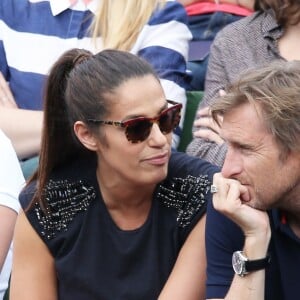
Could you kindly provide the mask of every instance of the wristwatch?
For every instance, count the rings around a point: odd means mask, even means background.
[[[232,264],[234,272],[238,275],[242,277],[249,273],[249,272],[264,269],[270,264],[270,257],[268,254],[265,258],[254,260],[250,260],[246,257],[242,251],[236,251],[233,253],[232,260]]]

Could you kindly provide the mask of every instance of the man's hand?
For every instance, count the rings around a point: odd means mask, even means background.
[[[269,223],[269,219],[266,212],[254,208],[256,199],[252,199],[246,186],[242,185],[239,181],[234,179],[224,178],[221,173],[214,174],[213,185],[217,187],[217,192],[213,194],[213,204],[216,210],[225,215],[238,225],[243,231],[246,237],[250,237],[259,236],[261,233],[270,232]]]

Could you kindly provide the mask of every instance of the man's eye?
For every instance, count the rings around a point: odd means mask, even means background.
[[[253,148],[247,145],[241,145],[240,148],[242,151],[251,151],[252,149]]]

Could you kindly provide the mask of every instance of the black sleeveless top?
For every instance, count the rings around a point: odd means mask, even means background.
[[[57,274],[58,286],[58,299],[68,300],[119,299],[137,300],[156,299],[165,283],[173,267],[179,252],[188,235],[198,221],[205,212],[207,202],[211,197],[209,190],[210,183],[213,173],[218,170],[208,163],[196,158],[192,158],[180,153],[174,153],[171,157],[168,176],[165,181],[158,185],[153,197],[153,203],[147,220],[140,228],[128,231],[119,229],[112,219],[101,196],[96,177],[96,163],[92,161],[78,161],[70,166],[54,173],[45,190],[48,207],[48,213],[44,214],[38,203],[26,213],[29,221],[47,246],[54,257]],[[20,201],[23,207],[27,207],[33,196],[34,185],[26,188],[20,196]]]

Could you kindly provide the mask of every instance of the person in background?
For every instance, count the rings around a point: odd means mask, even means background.
[[[126,1],[101,0],[100,5],[92,24],[92,35],[96,43],[99,36],[101,36],[101,45],[96,47],[98,49],[115,49],[129,51],[143,58],[153,66],[159,77],[167,98],[182,103],[182,116],[184,116],[186,104],[186,91],[190,86],[190,76],[187,71],[186,66],[189,42],[191,38],[191,34],[188,28],[188,22],[186,13],[184,9],[177,1],[171,0],[151,0],[146,1],[142,0]],[[178,146],[184,117],[182,117],[179,125],[173,135],[173,140],[172,145],[174,149]]]
[[[235,83],[228,88],[225,95],[212,105],[212,117],[218,122],[217,116],[222,115],[221,137],[227,142],[228,149],[221,173],[216,174],[213,181],[214,189],[213,204],[208,203],[206,230],[207,278],[206,299],[288,300],[297,298],[300,292],[298,275],[300,264],[300,104],[299,100],[300,88],[300,62],[277,60],[267,66],[248,71]]]
[[[253,13],[254,5],[254,0],[243,0],[239,1],[233,0],[218,1],[210,0],[177,0],[185,6],[188,16],[189,24],[189,28],[191,31],[193,37],[190,43],[190,51],[189,60],[187,64],[188,68],[192,73],[191,89],[203,91],[209,55],[210,46],[217,33],[227,25]]]
[[[194,138],[187,148],[186,152],[191,155],[200,157],[221,166],[223,163],[226,152],[226,145],[219,134],[219,127],[212,120],[209,111],[209,106],[215,102],[219,94],[225,87],[236,79],[246,70],[258,67],[276,60],[283,61],[300,60],[300,53],[298,50],[300,46],[300,5],[299,1],[286,1],[284,2],[277,0],[266,1],[262,0],[256,3],[259,9],[253,14],[229,25],[218,33],[211,48],[207,75],[206,79],[204,99],[199,106],[199,110],[194,125]]]
[[[15,224],[20,207],[18,196],[25,183],[18,159],[10,141],[0,129],[0,299],[2,299],[7,288],[12,266],[12,238]]]
[[[14,255],[10,294],[10,299],[46,299],[132,299],[167,299],[203,299],[205,282],[204,216],[207,203],[212,198],[209,189],[213,174],[219,169],[205,161],[171,150],[172,132],[179,123],[182,104],[167,99],[159,79],[149,64],[137,56],[122,50],[104,50],[95,55],[85,50],[73,49],[62,55],[50,72],[46,91],[45,116],[39,166],[37,171],[21,194],[20,201],[24,212],[19,214],[14,237]],[[202,274],[197,277],[184,269],[193,265]],[[201,256],[198,261],[190,261],[191,252]],[[170,275],[170,282],[166,284]]]
[[[187,26],[187,17],[184,8],[178,3],[174,1],[161,1],[157,0],[107,1],[92,0],[88,1],[24,0],[2,0],[0,4],[0,73],[0,127],[10,138],[20,160],[35,156],[39,153],[43,113],[43,102],[44,84],[50,68],[60,55],[67,50],[76,47],[86,49],[95,53],[106,47],[123,47],[127,50],[144,58],[151,63],[161,79],[167,98],[173,99],[183,104],[183,113],[186,102],[185,89],[190,79],[186,72],[186,62],[188,51],[188,43],[191,38],[191,34]],[[177,129],[172,147],[176,148],[181,130]],[[96,26],[92,29],[93,18]],[[23,51],[18,51],[21,44]],[[100,31],[104,38],[99,37]],[[93,31],[97,36],[92,37]],[[102,28],[101,22],[105,23]]]

